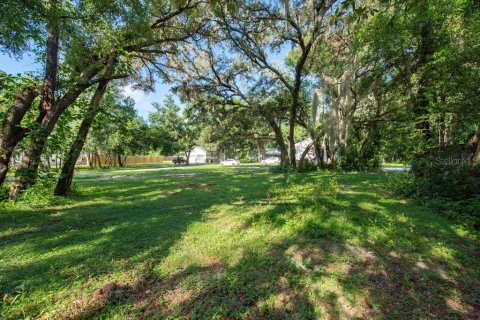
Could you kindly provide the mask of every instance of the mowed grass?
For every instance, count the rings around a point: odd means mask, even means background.
[[[0,209],[0,291],[3,295],[0,319],[30,318],[35,319],[137,319],[314,319],[471,319],[480,317],[480,272],[478,232],[458,221],[450,221],[427,208],[388,196],[383,188],[384,174],[364,174],[314,173],[287,175],[252,166],[229,168],[207,166],[196,168],[115,174],[109,180],[80,175],[77,180],[78,193],[60,206],[44,208]],[[106,296],[98,296],[98,288],[114,282],[114,290]]]

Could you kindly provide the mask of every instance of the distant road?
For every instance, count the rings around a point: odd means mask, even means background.
[[[75,174],[79,176],[106,174],[116,173],[143,172],[157,171],[168,170],[179,170],[192,168],[206,166],[210,165],[196,164],[190,164],[192,165],[171,166],[167,166],[155,168],[148,168],[130,169],[108,170],[103,170],[81,171],[77,171]],[[225,168],[237,168],[242,169],[240,168],[261,169],[267,169],[271,166],[266,166],[251,164],[253,165],[247,164],[246,165],[234,166],[228,166]],[[216,165],[219,167],[221,166]]]
[[[410,167],[390,167],[386,166],[388,167],[382,167],[382,170],[388,172],[400,172],[409,171],[410,169]]]

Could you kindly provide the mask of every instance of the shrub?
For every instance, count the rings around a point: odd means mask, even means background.
[[[318,165],[314,162],[311,161],[307,159],[305,159],[303,163],[303,164],[302,168],[299,168],[298,171],[301,172],[308,172],[317,171],[318,169]]]
[[[335,178],[329,178],[326,184],[325,189],[325,193],[329,196],[335,199],[340,191],[340,186],[338,182]]]
[[[414,197],[418,194],[415,185],[415,181],[413,175],[409,172],[399,172],[397,173],[392,173],[388,175],[386,183],[386,188],[390,193],[404,197]]]
[[[13,202],[9,201],[4,202],[4,205],[9,206],[14,206],[43,207],[49,205],[56,204],[60,204],[66,200],[62,197],[57,197],[53,195],[53,190],[58,178],[55,171],[40,171],[38,175],[36,183],[31,187],[26,190],[20,197]],[[9,194],[5,192],[4,195],[5,197]],[[71,190],[75,190],[75,186],[74,188]]]
[[[442,151],[434,152],[417,157],[412,163],[411,169],[414,179],[416,191],[420,197],[432,197],[445,198],[457,200],[466,199],[472,197],[477,191],[477,184],[474,173],[474,168],[468,163],[462,160],[463,159],[457,152]]]

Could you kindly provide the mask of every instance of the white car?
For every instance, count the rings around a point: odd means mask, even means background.
[[[221,160],[220,165],[233,165],[231,166],[239,165],[240,163],[240,162],[234,159],[228,159],[223,161],[222,162]]]
[[[280,159],[277,157],[270,157],[261,161],[262,164],[276,164],[276,165],[280,164]]]

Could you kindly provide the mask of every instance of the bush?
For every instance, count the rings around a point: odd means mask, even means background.
[[[357,146],[354,144],[342,153],[341,151],[337,157],[335,167],[342,170],[347,171],[365,171],[376,170],[380,168],[382,162],[382,158],[378,152],[365,152],[361,153]]]
[[[26,190],[19,198],[14,201],[5,201],[2,205],[20,207],[24,206],[33,207],[43,207],[49,205],[62,203],[66,200],[62,197],[57,197],[53,195],[53,190],[58,178],[55,171],[40,171],[38,175],[36,183],[31,187]],[[8,196],[8,188],[4,187],[4,190],[2,190],[2,197],[6,200]],[[75,186],[74,186],[72,190],[75,190]]]
[[[28,205],[32,207],[40,207],[45,206],[54,201],[54,197],[52,191],[54,187],[56,182],[56,178],[53,172],[39,172],[36,184],[26,190],[19,198],[16,202]]]
[[[399,172],[397,173],[392,173],[388,175],[386,183],[386,188],[390,193],[404,197],[417,197],[417,190],[415,186],[415,181],[413,175],[409,172]]]
[[[444,198],[458,200],[466,199],[471,197],[478,192],[477,182],[475,178],[474,168],[468,163],[462,160],[463,158],[452,153],[439,151],[438,153],[435,152],[418,157],[412,162],[411,170],[413,174],[416,192],[419,196],[426,197]]]
[[[317,164],[314,162],[310,161],[307,159],[305,159],[303,163],[303,164],[302,168],[299,168],[298,172],[309,172],[316,171],[319,169]]]

